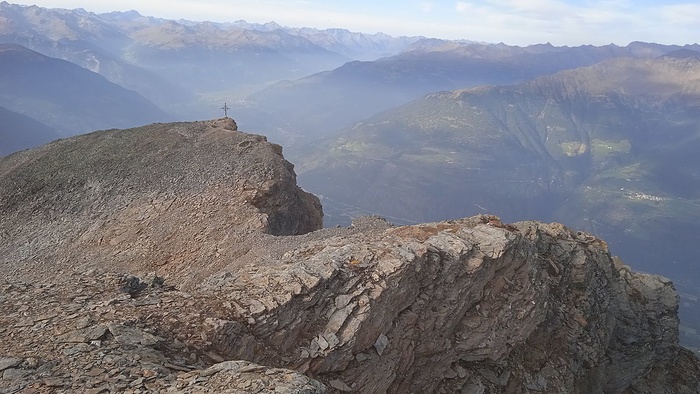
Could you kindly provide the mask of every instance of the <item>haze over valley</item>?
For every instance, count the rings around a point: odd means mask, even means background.
[[[82,9],[57,9],[14,4],[0,2],[0,165],[0,175],[17,182],[19,163],[42,162],[45,179],[67,178],[77,149],[65,151],[75,141],[88,141],[111,158],[121,155],[110,143],[96,140],[101,133],[118,138],[116,130],[154,124],[223,118],[226,104],[238,130],[262,135],[284,148],[284,157],[295,165],[288,181],[319,197],[325,227],[348,226],[360,216],[377,215],[398,226],[457,219],[475,215],[496,215],[504,222],[535,220],[557,222],[606,240],[608,250],[634,269],[669,277],[680,294],[681,344],[700,352],[700,248],[700,44],[688,41],[665,44],[637,41],[615,44],[558,46],[542,41],[520,46],[463,39],[457,40],[356,32],[342,28],[289,27],[273,22],[172,20],[131,11],[97,13]],[[166,161],[168,147],[146,137],[152,129],[184,145],[192,132],[155,125],[138,131],[139,137]],[[200,165],[217,144],[209,140],[186,159]],[[38,148],[54,154],[50,160],[28,149]],[[60,163],[60,172],[50,173],[50,163]],[[144,147],[128,142],[129,153]],[[69,138],[99,130],[81,140]],[[138,167],[138,154],[128,161]],[[246,153],[247,145],[234,148]]]

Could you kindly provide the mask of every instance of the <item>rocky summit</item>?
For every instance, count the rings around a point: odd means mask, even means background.
[[[94,267],[110,266],[116,270],[157,271],[186,281],[205,276],[253,246],[247,244],[251,234],[259,232],[277,235],[300,234],[319,229],[322,225],[322,211],[318,199],[297,187],[293,166],[282,157],[282,147],[266,142],[265,137],[236,132],[237,126],[232,118],[206,122],[158,124],[128,130],[109,130],[57,141],[35,150],[24,151],[4,158],[0,163],[0,262],[3,272],[16,277],[42,278],[66,268],[82,271]]]
[[[634,272],[610,254],[604,241],[561,225],[529,221],[507,224],[490,215],[396,228],[378,217],[356,219],[350,227],[321,229],[322,213],[318,199],[296,187],[293,167],[281,156],[281,148],[260,137],[239,132],[232,119],[155,125],[129,130],[109,130],[55,142],[0,159],[0,338],[0,393],[27,392],[141,393],[146,392],[205,393],[695,393],[700,390],[700,360],[678,345],[678,298],[671,282],[662,277]]]

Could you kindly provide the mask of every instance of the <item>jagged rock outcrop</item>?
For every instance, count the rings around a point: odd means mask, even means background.
[[[603,241],[586,234],[574,232],[560,225],[529,222],[505,225],[493,217],[477,217],[464,220],[395,228],[369,235],[365,232],[313,242],[286,253],[279,262],[261,274],[258,264],[227,279],[211,282],[209,287],[223,289],[222,296],[235,305],[234,321],[222,325],[216,344],[226,357],[247,359],[268,365],[280,364],[300,370],[324,382],[339,380],[356,392],[579,392],[620,392],[632,386],[649,385],[651,392],[667,388],[647,378],[647,370],[662,368],[661,375],[682,374],[665,382],[675,392],[697,392],[699,375],[686,375],[672,367],[683,351],[678,347],[677,297],[670,282],[657,276],[635,273],[610,256]]]
[[[376,392],[607,393],[693,393],[700,389],[700,361],[678,345],[677,297],[670,282],[657,276],[637,273],[610,256],[603,241],[556,224],[529,222],[504,225],[494,217],[483,216],[454,221],[395,228],[378,219],[365,219],[346,229],[328,229],[297,237],[262,236],[267,248],[244,266],[218,271],[190,292],[183,292],[156,277],[141,279],[105,273],[75,273],[57,284],[3,283],[0,313],[5,339],[0,347],[1,359],[13,361],[1,387],[86,387],[120,393],[125,387],[161,391],[174,387],[184,392],[220,392],[224,384],[248,392],[264,392],[290,381],[289,392],[325,392],[321,382],[333,392]],[[249,386],[265,376],[265,385]],[[37,336],[38,332],[51,332],[51,337]],[[307,381],[293,370],[315,379]]]
[[[505,225],[495,216],[485,216],[396,228],[379,218],[362,218],[349,227],[317,230],[322,217],[318,201],[295,186],[292,166],[281,158],[281,149],[260,137],[234,132],[231,119],[218,121],[160,125],[125,131],[106,131],[62,141],[0,159],[0,211],[2,215],[0,253],[0,391],[168,392],[397,393],[694,393],[700,391],[700,360],[678,345],[678,299],[671,282],[661,277],[633,272],[610,254],[604,241],[555,223],[523,222]]]

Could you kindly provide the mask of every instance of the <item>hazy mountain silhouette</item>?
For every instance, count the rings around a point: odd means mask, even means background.
[[[359,32],[353,32],[346,29],[339,28],[319,29],[307,27],[285,27],[275,22],[259,23],[250,23],[242,20],[231,22],[210,22],[210,24],[224,30],[233,28],[264,32],[282,31],[286,33],[302,37],[320,47],[343,56],[349,59],[362,60],[375,60],[381,57],[390,56],[402,51],[410,45],[423,38],[419,36],[405,37],[395,37],[382,33],[371,34]],[[191,26],[195,26],[200,23],[181,19],[176,22]],[[139,14],[133,11],[129,13],[114,13],[112,14],[128,15],[132,18]]]
[[[14,152],[39,146],[60,137],[54,129],[33,119],[0,106],[0,156],[4,156]]]
[[[127,56],[143,67],[155,71],[171,80],[176,80],[189,89],[198,93],[215,90],[222,90],[261,85],[284,78],[300,77],[316,71],[335,67],[346,62],[347,58],[322,48],[301,37],[279,30],[268,32],[255,31],[236,28],[222,29],[211,23],[201,23],[194,25],[188,25],[173,21],[168,21],[160,24],[140,26],[129,36],[134,40],[125,50]]]
[[[68,136],[104,128],[122,128],[171,119],[171,117],[141,95],[110,82],[101,76],[67,61],[51,58],[15,44],[0,44],[0,85],[4,86],[0,94],[0,106],[32,118],[53,128],[62,136]]]
[[[375,60],[382,57],[390,56],[403,51],[410,45],[424,37],[393,37],[383,33],[369,34],[354,32],[344,29],[330,29],[320,30],[312,28],[292,28],[291,30],[300,35],[308,39],[315,44],[329,50],[340,54],[350,59],[359,60]]]
[[[521,82],[562,70],[591,65],[607,59],[624,56],[652,58],[681,48],[677,46],[664,46],[655,44],[633,43],[626,47],[612,45],[602,46],[557,47],[547,44],[518,47],[504,45],[424,39],[417,42],[404,53],[370,62],[350,62],[334,70],[309,76],[296,81],[282,82],[249,96],[250,101],[257,103],[255,109],[279,116],[287,122],[277,127],[290,133],[303,135],[302,139],[310,139],[327,134],[389,108],[406,103],[430,92],[486,85],[501,85]]]
[[[666,57],[682,59],[693,58],[700,58],[700,52],[696,50],[686,49],[679,49],[665,54],[660,57]]]
[[[564,69],[588,65],[616,56],[655,57],[682,47],[632,42],[628,47],[607,46],[555,47],[549,44],[533,45],[525,48],[496,44],[448,41],[415,37],[393,37],[383,34],[363,34],[340,29],[287,28],[275,23],[253,24],[242,21],[227,23],[176,21],[144,16],[135,11],[97,14],[80,9],[69,10],[17,5],[1,2],[0,16],[7,21],[0,28],[0,41],[19,44],[48,56],[64,59],[101,74],[111,81],[138,92],[163,108],[183,119],[216,116],[221,103],[257,91],[249,100],[234,105],[237,120],[246,128],[270,133],[272,138],[286,143],[315,138],[431,92],[491,84],[512,84]],[[373,59],[381,55],[394,55],[375,61],[346,61],[354,59]],[[259,90],[281,80],[287,80],[264,90]]]

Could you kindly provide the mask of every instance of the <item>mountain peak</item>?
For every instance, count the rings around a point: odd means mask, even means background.
[[[686,59],[700,59],[700,52],[686,48],[682,48],[677,50],[669,52],[665,54],[660,56],[660,58],[665,58]]]

